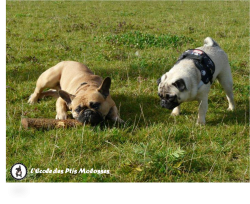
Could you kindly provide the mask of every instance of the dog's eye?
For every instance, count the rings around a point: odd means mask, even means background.
[[[166,98],[165,96],[166,99],[171,99],[175,98],[175,95],[172,95],[166,94]]]
[[[86,108],[79,106],[75,109],[75,112],[79,113],[80,112],[84,109]]]
[[[90,102],[90,107],[94,109],[98,109],[100,105],[100,103],[96,102]]]

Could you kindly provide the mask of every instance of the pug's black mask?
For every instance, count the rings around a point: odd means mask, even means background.
[[[177,96],[175,95],[171,95],[167,94],[164,98],[161,96],[160,95],[161,101],[161,107],[166,108],[171,110],[180,105],[177,100]]]

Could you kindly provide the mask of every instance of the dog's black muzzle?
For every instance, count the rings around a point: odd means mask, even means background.
[[[166,99],[161,99],[161,107],[166,108],[171,110],[180,105],[177,100],[177,96],[176,95],[172,96],[167,95]]]
[[[104,119],[103,118],[101,114],[100,113],[90,109],[87,109],[79,113],[79,117],[78,115],[77,120],[83,123],[89,123],[93,126],[97,125],[102,122],[103,122]]]

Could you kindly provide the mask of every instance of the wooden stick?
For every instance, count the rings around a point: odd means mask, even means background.
[[[83,125],[82,123],[74,119],[59,120],[55,119],[34,118],[33,118],[22,118],[21,121],[22,126],[26,129],[27,129],[31,127],[38,129],[45,129],[62,128],[74,127],[78,126]]]

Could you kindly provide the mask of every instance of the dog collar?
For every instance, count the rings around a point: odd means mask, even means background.
[[[182,54],[177,61],[177,63],[183,59],[192,59],[199,70],[201,74],[201,80],[198,86],[198,90],[203,84],[208,84],[209,82],[212,84],[213,75],[215,71],[215,67],[214,63],[211,59],[204,51],[197,49],[189,49]]]

